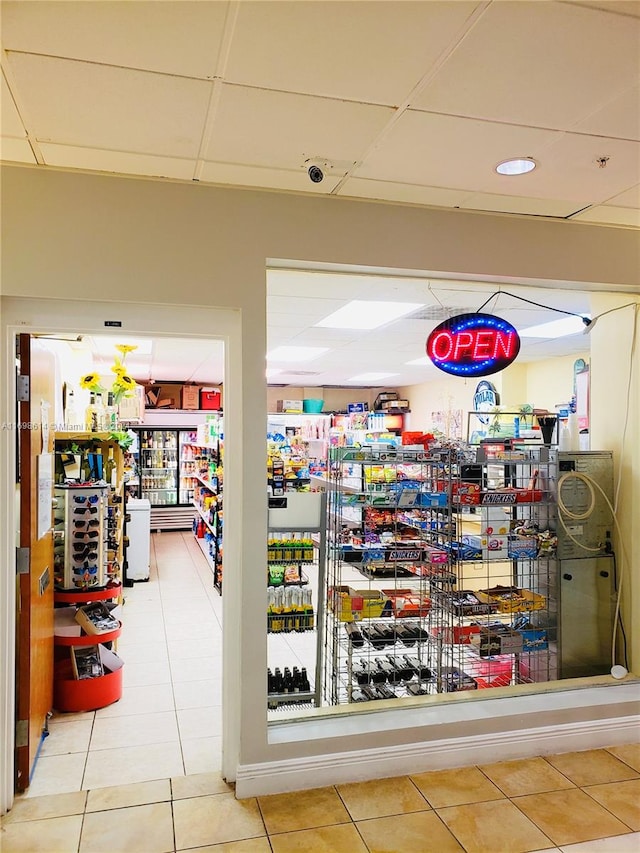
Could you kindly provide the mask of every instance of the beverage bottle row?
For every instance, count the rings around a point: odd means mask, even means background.
[[[90,398],[90,402],[85,411],[85,427],[88,432],[111,432],[117,430],[118,422],[118,409],[114,402],[114,395],[110,392],[107,398],[107,404],[105,405],[102,394],[96,393],[91,393]],[[67,417],[68,420],[76,419],[74,405],[72,397],[69,403]]]
[[[294,587],[268,587],[268,631],[272,633],[283,632],[300,632],[313,629],[314,625],[314,614],[311,588]]]
[[[166,474],[142,474],[142,489],[146,491],[152,490],[169,489],[174,489],[176,485],[174,475],[170,473]]]
[[[284,667],[284,673],[281,672],[280,668],[276,667],[274,673],[269,668],[267,673],[268,679],[267,689],[269,694],[290,694],[310,692],[310,683],[308,677],[306,668],[293,667],[293,671],[288,667]]]
[[[148,449],[176,449],[176,436],[175,432],[167,431],[152,432],[142,431],[140,441],[140,447]]]

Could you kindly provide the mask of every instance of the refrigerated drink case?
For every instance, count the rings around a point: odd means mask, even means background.
[[[173,506],[178,505],[177,482],[178,448],[178,430],[143,429],[139,431],[139,452],[138,461],[140,488],[140,496],[148,500],[152,506]]]
[[[189,529],[192,521],[192,506],[195,480],[192,475],[195,468],[193,444],[197,435],[196,429],[190,427],[180,428],[147,427],[135,429],[138,436],[137,469],[139,484],[135,496],[149,501],[151,509],[151,530]]]

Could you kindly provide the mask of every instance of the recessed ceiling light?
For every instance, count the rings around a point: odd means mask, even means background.
[[[267,355],[268,361],[283,362],[294,362],[309,361],[320,356],[324,353],[328,352],[329,348],[325,347],[284,346],[280,346],[271,351]]]
[[[534,170],[537,165],[536,161],[529,157],[523,158],[516,158],[503,161],[496,166],[496,171],[500,174],[510,176],[526,174]]]
[[[570,316],[565,318],[530,327],[519,331],[520,337],[549,338],[557,338],[577,334],[584,331],[585,324],[581,316]]]
[[[375,381],[385,379],[394,376],[399,375],[395,373],[373,372],[368,373],[364,373],[351,377],[346,381]]]
[[[413,303],[353,300],[315,324],[318,327],[350,329],[374,329],[421,308],[423,304]]]

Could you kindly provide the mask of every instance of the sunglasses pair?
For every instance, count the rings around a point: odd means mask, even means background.
[[[85,540],[95,538],[99,536],[99,531],[85,531],[81,532],[77,531],[75,533],[75,542],[78,543],[85,544],[87,543],[82,541]]]
[[[98,569],[98,565],[91,566],[86,563],[83,567],[75,567],[73,571],[74,575],[86,576],[97,575]]]
[[[73,524],[76,529],[79,529],[83,527],[91,528],[100,526],[100,519],[83,519],[81,520],[74,520]]]
[[[88,560],[97,560],[98,554],[96,550],[91,550],[91,547],[89,547],[84,551],[73,555],[73,562],[76,563],[82,562]],[[75,567],[74,571],[78,568],[79,567]]]
[[[94,514],[98,512],[98,507],[81,507],[79,508],[75,508],[73,511],[74,514],[85,514],[87,513]]]
[[[92,504],[96,504],[100,500],[100,496],[96,494],[92,495],[73,495],[74,502],[81,504],[87,503]]]

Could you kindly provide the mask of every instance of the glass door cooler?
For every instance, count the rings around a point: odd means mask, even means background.
[[[137,473],[137,497],[149,500],[151,508],[151,530],[189,529],[192,524],[192,506],[194,481],[191,476],[193,465],[192,445],[197,435],[195,428],[140,427],[135,429],[138,439],[135,455]]]

